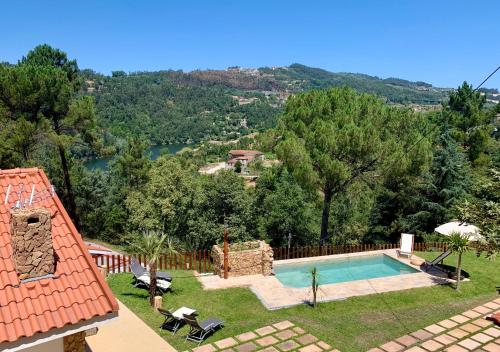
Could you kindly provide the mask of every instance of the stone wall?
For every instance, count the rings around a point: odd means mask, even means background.
[[[55,268],[53,247],[51,231],[51,215],[50,211],[44,208],[24,208],[11,210],[11,241],[13,249],[13,258],[15,267],[20,279],[34,278],[54,273]]]
[[[247,242],[230,246],[228,255],[229,263],[229,277],[235,277],[239,276],[261,274],[265,276],[271,275],[273,262],[273,250],[268,244],[263,241],[255,241],[253,242]],[[223,277],[224,275],[224,255],[222,246],[215,245],[212,249],[212,256],[214,263],[214,270],[216,275]]]
[[[64,352],[85,352],[85,332],[81,332],[70,335],[64,337]]]

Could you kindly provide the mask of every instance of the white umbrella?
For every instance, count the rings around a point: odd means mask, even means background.
[[[478,241],[484,238],[480,233],[480,229],[474,225],[461,222],[457,221],[453,221],[439,226],[439,227],[435,228],[435,231],[446,236],[450,236],[453,233],[459,233],[463,236],[467,236],[471,241]]]

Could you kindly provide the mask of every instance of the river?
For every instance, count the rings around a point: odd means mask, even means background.
[[[162,145],[152,146],[149,150],[150,155],[152,160],[156,160],[160,156],[162,151],[168,150],[170,154],[175,154],[179,151],[185,147],[193,146],[191,144],[172,144],[168,145]],[[86,161],[85,166],[90,170],[95,170],[99,169],[104,170],[108,168],[109,162],[115,158],[115,156],[106,157],[93,159]]]

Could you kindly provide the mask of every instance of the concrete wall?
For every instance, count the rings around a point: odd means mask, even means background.
[[[51,341],[25,349],[23,349],[23,352],[64,352],[64,349],[63,338],[61,338]]]

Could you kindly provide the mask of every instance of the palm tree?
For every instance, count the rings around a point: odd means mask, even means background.
[[[149,297],[150,305],[154,307],[154,300],[157,290],[157,263],[160,255],[166,251],[169,252],[175,252],[171,239],[165,233],[154,231],[146,231],[136,238],[131,244],[132,249],[136,254],[140,254],[146,257],[148,261],[150,281],[149,292]]]
[[[456,271],[456,275],[457,279],[456,284],[456,289],[458,292],[461,278],[461,268],[462,254],[469,250],[469,243],[470,243],[468,235],[463,235],[457,232],[450,233],[448,240],[449,248],[454,252],[458,252],[458,259]]]
[[[314,267],[310,272],[312,280],[311,284],[313,296],[313,307],[316,308],[317,304],[317,294],[319,285],[318,280],[318,275],[319,277],[318,271],[316,267]]]

